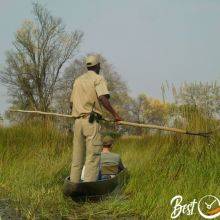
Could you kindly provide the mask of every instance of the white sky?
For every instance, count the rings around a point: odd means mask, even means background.
[[[80,1],[72,0],[39,0],[39,2],[45,5],[51,12],[55,16],[61,17],[66,25],[68,31],[77,29],[82,30],[85,35],[80,50],[81,55],[92,52],[102,53],[121,75],[124,80],[128,83],[132,95],[136,95],[143,92],[154,97],[161,98],[161,84],[166,81],[178,85],[184,81],[212,81],[216,80],[220,81],[220,40],[220,1],[216,0],[138,0],[134,1],[124,0],[84,0]],[[14,34],[21,24],[24,19],[31,19],[32,0],[0,0],[0,11],[1,15],[0,24],[0,69],[2,69],[5,61],[5,51],[11,48]],[[8,108],[6,89],[0,84],[0,113]]]

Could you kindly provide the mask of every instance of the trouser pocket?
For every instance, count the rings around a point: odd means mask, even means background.
[[[102,143],[100,131],[101,127],[100,126],[97,122],[95,122],[92,124],[88,122],[85,124],[84,134],[86,138],[86,150],[85,177],[85,181],[96,181],[98,176],[99,170],[99,166],[100,158],[102,147]]]

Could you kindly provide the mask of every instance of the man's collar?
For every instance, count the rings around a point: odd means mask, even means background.
[[[92,70],[88,70],[87,74],[88,73],[93,73],[99,75],[99,74]]]

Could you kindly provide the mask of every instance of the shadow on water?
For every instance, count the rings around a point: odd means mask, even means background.
[[[17,210],[13,208],[11,204],[9,199],[0,199],[0,220],[19,220],[23,219]]]

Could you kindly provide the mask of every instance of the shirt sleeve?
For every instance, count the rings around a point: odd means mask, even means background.
[[[107,85],[105,80],[101,75],[99,79],[95,84],[95,89],[98,97],[102,96],[103,95],[109,95],[109,90],[108,92]]]

